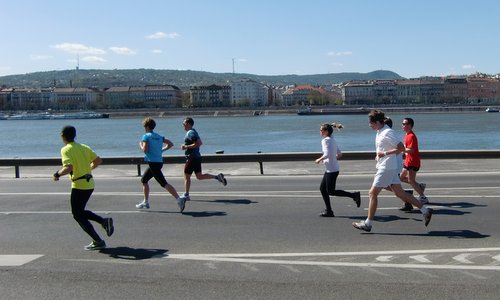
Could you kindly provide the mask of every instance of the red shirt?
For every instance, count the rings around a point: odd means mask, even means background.
[[[418,141],[416,135],[412,132],[414,131],[407,132],[404,138],[404,144],[406,148],[410,148],[413,149],[413,153],[406,153],[406,155],[404,165],[408,167],[410,166],[418,168],[420,168],[420,155],[418,145]]]

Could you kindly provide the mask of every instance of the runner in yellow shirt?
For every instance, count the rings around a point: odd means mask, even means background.
[[[92,243],[84,247],[85,250],[99,250],[106,247],[105,243],[96,232],[89,220],[94,221],[102,225],[108,236],[113,235],[114,229],[112,218],[104,218],[95,214],[91,211],[85,209],[87,203],[94,190],[94,180],[90,171],[102,163],[102,160],[89,146],[75,142],[76,130],[74,126],[66,126],[62,129],[61,136],[62,140],[65,146],[61,148],[62,168],[53,174],[53,180],[58,181],[61,176],[69,174],[71,181],[71,209],[74,218],[85,232],[93,239]]]

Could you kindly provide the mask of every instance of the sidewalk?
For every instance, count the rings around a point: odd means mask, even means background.
[[[463,173],[486,172],[500,172],[500,159],[468,159],[464,160],[450,159],[433,159],[424,161],[420,173],[445,173],[452,172]],[[323,165],[318,165],[313,161],[306,161],[302,162],[269,162],[263,163],[263,169],[264,175],[273,176],[300,175],[322,175],[324,171]],[[215,174],[222,173],[232,176],[260,176],[260,168],[259,163],[207,163],[203,164],[203,172]],[[105,165],[105,164],[92,171],[96,177],[137,177],[138,173],[136,165]],[[362,174],[373,175],[375,172],[375,161],[369,160],[340,160],[341,174],[345,175],[350,174]],[[51,167],[20,167],[20,178],[51,178],[52,175],[60,166],[53,166]],[[178,177],[182,176],[183,168],[183,164],[164,164],[163,171],[166,177]],[[0,167],[0,179],[11,179],[15,178],[15,171],[14,167]],[[141,165],[142,173],[146,169],[147,165]]]

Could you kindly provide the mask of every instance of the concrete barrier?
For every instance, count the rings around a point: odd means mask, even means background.
[[[268,162],[282,162],[313,161],[322,154],[318,152],[287,152],[285,153],[254,153],[232,154],[225,154],[203,155],[203,163],[245,163],[254,162],[259,163],[260,169],[260,173],[264,175],[263,168],[263,163]],[[421,151],[421,158],[425,160],[432,159],[496,159],[500,158],[500,150],[432,150],[428,151]],[[20,167],[39,166],[57,166],[61,165],[61,158],[16,158],[8,159],[2,158],[0,161],[0,166],[12,166],[15,170],[15,177],[20,179]],[[136,165],[138,174],[141,175],[141,165],[145,163],[142,157],[102,157],[104,165]],[[376,154],[371,151],[362,151],[360,152],[348,151],[343,152],[342,160],[373,160]],[[185,157],[182,155],[164,157],[164,163],[173,164],[181,164],[185,162]]]

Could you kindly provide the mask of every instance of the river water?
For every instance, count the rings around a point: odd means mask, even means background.
[[[374,151],[375,132],[368,125],[367,115],[328,115],[318,116],[274,115],[263,116],[213,117],[195,117],[195,127],[203,139],[202,154],[213,154],[221,149],[227,154],[239,153],[311,152],[321,151],[319,129],[320,124],[326,122],[339,122],[346,127],[342,130],[333,133],[343,151]],[[144,131],[142,125],[142,117],[135,118],[119,118],[84,120],[0,120],[0,158],[58,157],[61,146],[60,131],[64,125],[74,125],[77,129],[77,141],[90,145],[101,157],[118,156],[142,156],[138,146],[139,141]],[[394,114],[390,115],[394,122],[394,128],[403,139],[404,134],[400,125],[403,117],[412,117],[415,121],[414,130],[418,137],[421,150],[442,150],[446,149],[463,150],[500,149],[500,113],[473,112],[469,113],[434,113]],[[176,146],[165,155],[179,155],[184,154],[179,148],[185,134],[182,124],[183,117],[170,117],[162,118],[156,117],[157,125],[155,131],[169,138]]]

